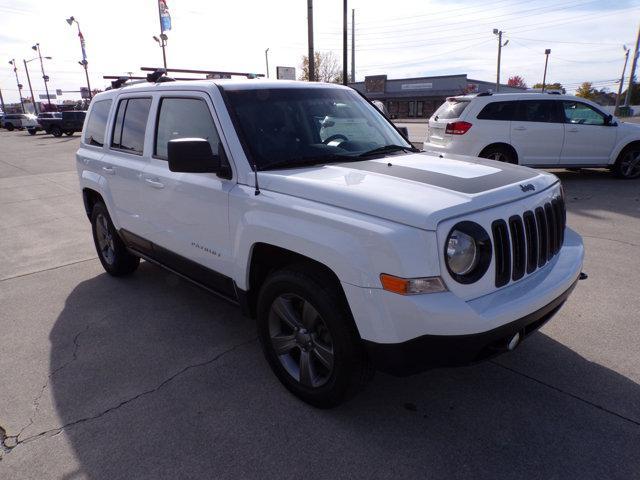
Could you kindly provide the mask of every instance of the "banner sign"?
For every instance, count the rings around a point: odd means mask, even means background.
[[[167,0],[158,0],[158,4],[160,19],[161,28],[161,32],[163,32],[171,30],[171,19],[166,1]]]
[[[83,63],[84,62],[88,61],[87,60],[85,40],[84,37],[80,31],[78,34],[78,35],[80,39],[82,54]]]

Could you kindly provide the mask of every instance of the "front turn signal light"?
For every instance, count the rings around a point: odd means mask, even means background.
[[[380,279],[383,289],[401,295],[409,295],[444,292],[447,289],[443,281],[440,277],[428,277],[407,279],[387,274],[381,274]]]

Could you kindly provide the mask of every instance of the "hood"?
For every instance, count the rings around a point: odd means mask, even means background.
[[[390,155],[384,158],[301,168],[259,172],[260,187],[264,190],[269,190],[347,209],[427,230],[435,230],[440,221],[524,198],[536,194],[559,181],[555,176],[546,172],[475,157],[457,156],[442,158],[426,153]]]

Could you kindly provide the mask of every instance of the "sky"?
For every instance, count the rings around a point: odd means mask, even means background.
[[[542,80],[545,48],[551,48],[547,78],[548,83],[559,81],[571,92],[583,81],[592,81],[596,87],[616,91],[624,60],[623,44],[634,48],[640,20],[640,0],[425,0],[349,0],[349,33],[351,9],[355,9],[356,79],[363,80],[365,75],[386,74],[388,79],[465,73],[472,79],[496,81],[497,38],[492,32],[495,27],[504,32],[503,40],[510,40],[502,52],[501,80],[505,82],[511,75],[520,75],[530,86]],[[161,50],[152,37],[159,34],[157,0],[56,0],[0,0],[0,87],[7,103],[19,100],[13,67],[7,63],[15,57],[24,97],[29,95],[22,59],[31,60],[36,54],[30,47],[39,41],[43,56],[53,57],[44,61],[50,89],[77,90],[85,84],[76,26],[70,27],[64,20],[72,15],[79,21],[86,43],[92,88],[104,89],[108,84],[102,75],[140,74],[140,66],[162,66]],[[173,27],[168,33],[167,61],[169,67],[265,73],[265,49],[269,48],[270,74],[275,78],[275,66],[293,66],[300,72],[301,57],[307,52],[307,0],[234,1],[208,0],[167,0]],[[342,28],[342,0],[314,0],[314,38],[316,51],[332,51],[341,64]],[[38,61],[29,62],[29,71],[36,96],[45,92]],[[64,93],[63,99],[79,98],[79,93]]]

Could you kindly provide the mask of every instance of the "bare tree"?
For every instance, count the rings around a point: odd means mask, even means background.
[[[315,77],[317,81],[336,83],[341,83],[342,77],[342,73],[337,59],[333,53],[329,51],[330,52],[315,52],[314,56],[315,64]],[[302,72],[299,78],[299,80],[309,81],[309,67],[308,56],[302,56],[301,69]]]

